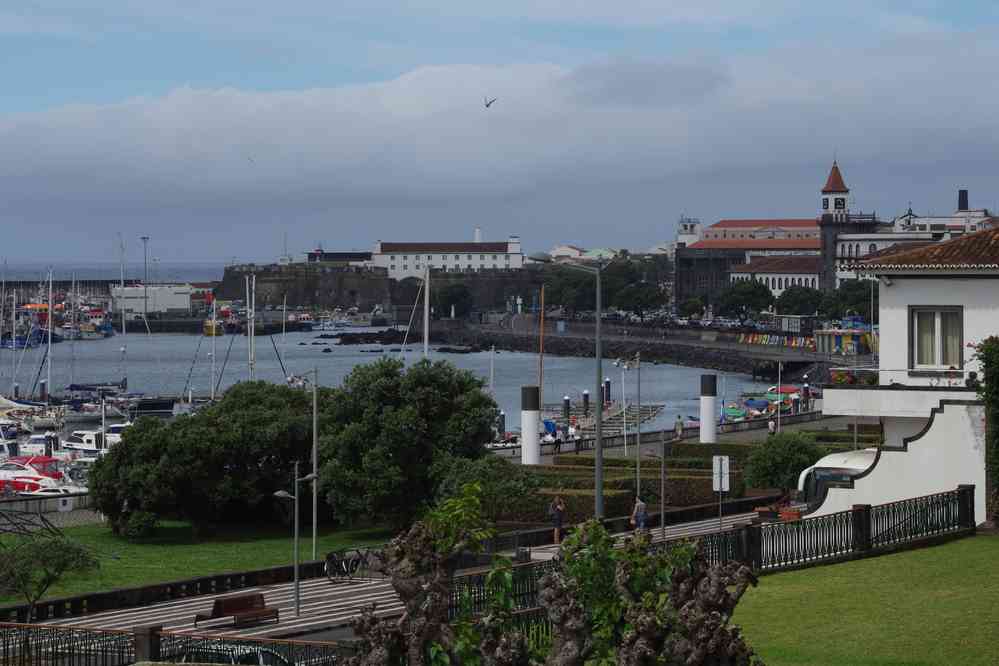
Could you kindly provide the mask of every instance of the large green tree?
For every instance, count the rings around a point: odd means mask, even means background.
[[[231,387],[219,403],[168,423],[154,419],[140,419],[95,466],[90,478],[90,490],[98,507],[118,533],[131,533],[135,524],[151,525],[146,516],[173,517],[190,520],[198,530],[222,521],[259,520],[274,513],[274,491],[290,488],[294,460],[311,460],[311,395],[305,391],[264,382],[245,382]],[[320,390],[320,425],[324,426],[328,418],[330,389]]]
[[[813,315],[819,311],[823,298],[823,294],[820,290],[809,287],[794,285],[784,290],[776,301],[776,307],[779,314],[800,315]]]
[[[843,280],[836,290],[825,292],[819,309],[822,314],[829,318],[838,319],[850,314],[860,315],[865,321],[870,322],[873,312],[874,323],[878,323],[879,291],[876,283],[869,280],[854,280]]]
[[[665,299],[661,291],[655,285],[645,282],[629,284],[616,293],[614,304],[618,309],[635,313],[640,317],[644,319],[645,314],[651,310],[661,307],[665,304]]]
[[[448,283],[436,290],[431,289],[432,299],[438,317],[450,317],[452,306],[456,317],[464,317],[471,312],[474,302],[473,296],[467,285],[462,282]]]
[[[328,422],[321,439],[323,464],[321,476],[323,491],[336,516],[346,521],[362,518],[381,520],[400,526],[408,524],[433,496],[434,486],[431,470],[435,462],[446,456],[477,458],[485,453],[485,444],[491,439],[497,413],[495,402],[483,389],[482,380],[445,362],[422,361],[406,369],[402,361],[383,359],[374,363],[356,367],[339,388],[332,391],[327,406]]]
[[[515,464],[504,458],[492,454],[476,459],[450,457],[441,457],[435,464],[433,474],[437,484],[436,497],[438,503],[459,495],[467,484],[479,484],[482,513],[493,524],[502,519],[516,519],[521,511],[533,505],[536,501],[535,494],[541,485],[541,478],[526,466]]]
[[[713,302],[715,306],[714,314],[725,317],[737,317],[744,319],[752,314],[764,311],[772,305],[774,300],[771,290],[763,283],[757,280],[736,281],[718,293]]]

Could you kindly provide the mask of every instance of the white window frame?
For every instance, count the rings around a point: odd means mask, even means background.
[[[909,306],[909,365],[912,370],[950,371],[952,367],[963,371],[965,361],[964,356],[964,319],[962,306]],[[953,366],[942,364],[943,355],[942,312],[955,312],[959,315],[960,328],[959,353],[960,357],[958,363]],[[918,337],[917,318],[920,313],[934,312],[934,364],[919,364],[918,359]]]

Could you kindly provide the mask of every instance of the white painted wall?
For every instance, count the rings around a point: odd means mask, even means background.
[[[923,436],[910,442],[906,451],[884,448],[878,461],[866,476],[855,481],[854,488],[829,488],[825,502],[809,517],[825,515],[850,509],[854,504],[881,504],[956,489],[959,484],[975,484],[975,520],[982,523],[986,515],[985,420],[984,408],[980,405],[948,405],[936,413],[929,429]],[[912,420],[885,418],[886,442],[912,432],[916,428]]]
[[[963,306],[963,326],[964,374],[975,370],[981,376],[979,364],[972,359],[973,352],[966,344],[979,342],[990,335],[999,334],[999,274],[994,273],[990,276],[975,278],[954,276],[920,279],[890,276],[891,287],[882,282],[879,287],[879,303],[881,344],[880,357],[880,384],[885,385],[895,382],[908,385],[944,386],[948,381],[930,377],[914,377],[909,375],[909,306]]]
[[[122,309],[128,314],[143,313],[148,300],[148,313],[164,313],[170,311],[190,311],[193,290],[190,284],[172,284],[170,285],[160,285],[113,287],[111,291],[115,310],[120,313]]]
[[[776,297],[781,295],[784,290],[792,286],[803,286],[813,288],[818,288],[819,280],[818,274],[811,274],[757,273],[753,274],[739,273],[730,273],[730,281],[734,282],[742,280],[750,280],[754,278],[768,285],[772,293]]]
[[[976,395],[974,391],[953,389],[929,390],[895,390],[887,387],[877,388],[863,388],[828,386],[823,391],[823,409],[825,414],[844,416],[873,417],[905,417],[918,419],[924,424],[932,409],[938,408],[942,400],[962,400],[975,399]]]
[[[435,251],[418,253],[412,252],[398,252],[391,254],[376,251],[372,256],[372,265],[386,269],[389,277],[398,280],[410,277],[423,278],[425,265],[429,264],[433,270],[462,271],[517,270],[523,268],[524,257],[520,250],[520,240],[507,242],[508,252],[445,252]]]

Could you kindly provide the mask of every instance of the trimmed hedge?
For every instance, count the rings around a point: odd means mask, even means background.
[[[814,437],[817,443],[844,443],[853,444],[854,440],[854,436],[852,432],[837,431],[801,431]],[[879,444],[882,439],[882,435],[861,433],[857,437],[857,442],[861,444]]]

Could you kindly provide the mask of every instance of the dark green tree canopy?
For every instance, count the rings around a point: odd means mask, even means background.
[[[440,458],[434,465],[433,476],[437,483],[436,500],[441,503],[460,494],[466,485],[476,483],[480,489],[479,493],[483,515],[493,524],[505,517],[515,517],[522,510],[535,502],[535,494],[541,485],[541,477],[526,467],[494,455],[487,455],[476,459],[460,458],[449,456]]]
[[[699,316],[704,311],[705,307],[703,301],[699,298],[689,298],[681,304],[679,308],[679,314],[683,317],[690,317]]]
[[[436,316],[441,318],[450,317],[452,305],[454,308],[456,318],[464,317],[471,312],[474,302],[473,296],[467,285],[461,282],[453,282],[445,285],[437,290],[431,289],[431,299],[434,305]]]
[[[738,317],[743,320],[752,314],[762,312],[771,306],[774,300],[771,290],[763,283],[757,280],[749,281],[736,281],[718,293],[714,301],[715,309],[713,314],[725,317]]]
[[[640,282],[625,286],[616,294],[614,305],[621,310],[633,312],[643,318],[646,312],[665,306],[665,296],[655,285],[645,282]]]
[[[784,290],[776,300],[776,309],[780,314],[801,315],[813,315],[819,312],[823,297],[823,292],[817,289],[798,285],[794,285]]]
[[[486,444],[491,438],[497,412],[495,402],[483,389],[482,380],[445,362],[422,361],[406,369],[401,361],[384,359],[371,364],[356,367],[340,387],[332,392],[328,405],[329,424],[321,439],[323,465],[321,477],[325,494],[336,515],[345,520],[363,516],[387,521],[399,526],[408,524],[433,496],[432,464],[445,456],[476,458],[484,454]]]
[[[839,319],[849,314],[859,315],[866,321],[870,322],[872,309],[872,295],[873,297],[873,313],[874,323],[878,323],[879,291],[877,283],[869,280],[860,280],[855,279],[842,281],[836,290],[825,292],[820,305],[820,311],[823,316],[834,319]]]
[[[797,488],[798,478],[801,472],[815,463],[822,457],[822,453],[811,436],[793,432],[786,432],[772,436],[755,448],[747,459],[745,471],[746,482],[753,487],[764,488],[778,488],[785,490]]]

